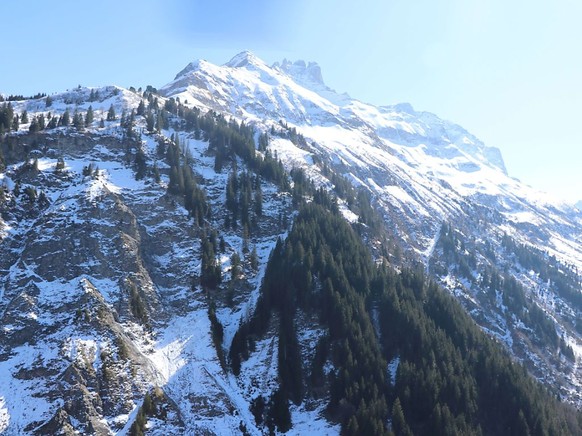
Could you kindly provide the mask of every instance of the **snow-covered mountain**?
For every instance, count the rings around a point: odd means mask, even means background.
[[[285,60],[270,66],[250,52],[242,52],[220,67],[201,60],[190,63],[161,89],[79,88],[46,98],[10,101],[11,115],[19,119],[1,143],[0,180],[0,431],[6,434],[72,432],[128,434],[143,419],[147,403],[153,401],[157,412],[149,415],[146,428],[150,434],[231,434],[245,431],[255,435],[264,431],[250,410],[258,394],[267,398],[277,390],[277,334],[259,338],[237,377],[227,367],[225,357],[240,326],[252,317],[269,257],[279,239],[286,239],[296,212],[294,195],[279,186],[276,178],[255,174],[260,193],[253,192],[245,201],[262,202],[262,213],[255,212],[253,230],[230,223],[229,190],[231,174],[241,170],[240,183],[257,168],[238,155],[226,170],[218,160],[220,141],[234,148],[236,125],[251,126],[259,159],[280,160],[287,171],[301,170],[316,185],[335,195],[344,218],[358,227],[378,263],[385,259],[399,269],[419,265],[461,302],[476,322],[566,402],[582,405],[582,313],[580,275],[582,268],[582,215],[574,207],[559,203],[508,175],[499,149],[487,146],[460,126],[406,104],[376,107],[327,88],[318,64]],[[338,434],[341,426],[324,413],[325,402],[312,400],[291,406],[292,434]],[[342,183],[370,197],[394,250],[386,253],[371,228]],[[218,267],[226,279],[214,295],[202,286],[205,242],[212,239]],[[305,320],[297,327],[302,348],[310,359],[326,327]],[[213,110],[217,125],[233,129],[213,143],[204,115]],[[204,200],[187,198],[180,193],[188,183],[204,190]],[[177,173],[170,150],[175,150],[188,168]],[[202,225],[195,212],[202,202],[209,208]],[[389,363],[391,378],[396,378],[398,358]],[[42,118],[46,128],[32,128]]]
[[[408,104],[376,107],[336,93],[324,85],[319,66],[313,63],[283,61],[270,67],[250,52],[242,52],[221,67],[202,61],[193,62],[178,74],[174,80],[160,90],[163,95],[177,98],[190,105],[208,107],[250,123],[255,123],[265,129],[284,121],[290,127],[296,128],[308,141],[301,151],[296,147],[286,150],[289,141],[279,141],[277,149],[280,157],[291,165],[295,162],[316,171],[310,164],[310,154],[328,159],[356,184],[369,188],[386,207],[404,212],[413,217],[409,225],[427,224],[426,232],[409,242],[419,251],[428,250],[433,235],[428,231],[432,222],[433,234],[438,230],[440,223],[452,215],[462,213],[467,201],[492,207],[516,228],[533,224],[538,228],[535,243],[571,264],[581,267],[582,257],[579,244],[580,220],[571,220],[572,208],[508,176],[500,151],[483,143],[461,127],[427,112],[417,112]]]
[[[506,307],[501,300],[490,305],[480,302],[483,275],[492,267],[502,272],[508,268],[503,258],[515,259],[515,253],[503,252],[502,235],[508,235],[518,243],[539,250],[541,256],[554,257],[571,269],[573,293],[582,292],[577,271],[582,270],[582,220],[574,208],[526,185],[508,174],[500,150],[485,144],[461,127],[430,113],[416,111],[408,103],[377,107],[335,92],[324,84],[320,68],[314,63],[285,61],[269,66],[250,52],[242,52],[221,67],[201,61],[190,64],[172,82],[160,89],[163,95],[177,98],[191,105],[201,104],[249,123],[264,131],[283,125],[300,133],[306,140],[297,146],[290,139],[274,138],[270,146],[289,169],[300,167],[317,183],[329,188],[334,187],[314,162],[325,162],[357,186],[370,192],[383,214],[386,224],[400,241],[404,250],[427,265],[427,272],[442,254],[439,244],[443,222],[449,222],[461,233],[467,255],[472,259],[472,271],[464,276],[457,271],[459,265],[447,265],[446,270],[433,271],[438,281],[461,299],[478,323],[502,341],[543,379],[564,387],[562,394],[579,404],[582,373],[577,363],[564,374],[556,368],[563,365],[558,357],[552,364],[547,358],[548,348],[533,345],[527,337],[528,328],[520,317],[506,319]],[[556,293],[557,284],[543,274],[518,263],[512,273],[523,286],[526,297],[543,308],[551,319],[557,321],[557,332],[578,354],[581,346],[578,327],[581,306]],[[501,258],[493,262],[483,254],[492,248]]]

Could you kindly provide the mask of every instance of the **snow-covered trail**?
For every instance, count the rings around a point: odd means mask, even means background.
[[[425,272],[428,276],[429,272],[429,268],[430,260],[435,250],[437,244],[440,237],[440,229],[439,229],[431,240],[425,251],[421,253],[423,260],[424,258],[425,268]]]

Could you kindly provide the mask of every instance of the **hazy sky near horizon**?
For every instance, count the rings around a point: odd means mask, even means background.
[[[191,60],[202,58],[220,65],[247,48],[270,64],[284,58],[319,62],[326,85],[360,100],[380,105],[410,102],[415,109],[428,111],[461,125],[489,145],[501,148],[509,174],[535,187],[571,201],[582,200],[582,140],[580,136],[582,97],[582,57],[579,45],[582,40],[582,2],[575,0],[532,1],[468,0],[362,0],[358,2],[342,0],[213,0],[118,1],[80,2],[69,0],[54,2],[35,1],[2,3],[0,93],[29,95],[39,92],[58,92],[78,85],[163,86]]]

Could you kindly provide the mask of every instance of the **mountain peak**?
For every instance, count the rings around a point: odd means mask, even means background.
[[[263,66],[267,66],[264,62],[253,53],[250,51],[246,50],[241,52],[236,55],[228,62],[224,66],[233,68],[237,68],[244,67],[248,65]]]
[[[204,65],[209,63],[207,61],[202,59],[198,59],[198,60],[193,61],[190,63],[175,76],[174,80],[191,72],[194,71],[201,69]]]
[[[303,60],[297,60],[293,62],[285,59],[279,64],[277,61],[271,68],[277,69],[292,77],[302,83],[315,83],[321,85],[325,85],[323,79],[320,66],[315,62],[309,62],[307,63]]]

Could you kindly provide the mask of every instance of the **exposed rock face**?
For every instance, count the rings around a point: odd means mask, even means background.
[[[162,253],[185,241],[197,246],[185,217],[169,207],[164,188],[142,185],[142,191],[122,192],[108,183],[109,170],[96,170],[91,176],[83,176],[71,167],[60,174],[48,170],[22,179],[50,192],[50,204],[32,207],[18,206],[20,198],[14,200],[17,206],[10,209],[12,230],[0,246],[0,270],[4,271],[2,282],[2,336],[0,358],[5,363],[23,358],[16,377],[27,382],[47,407],[55,408],[55,416],[36,430],[40,435],[45,432],[71,434],[73,430],[96,434],[107,434],[116,428],[116,421],[103,420],[130,413],[134,406],[135,397],[160,378],[158,372],[136,344],[166,313],[158,287],[148,272],[151,268],[157,277],[173,274],[188,286],[190,270],[173,271],[173,266],[183,269],[184,263],[165,265],[163,273],[151,265],[152,256],[143,256],[144,252]],[[59,153],[73,165],[76,157],[80,156],[84,165],[103,158],[132,177],[131,168],[125,170],[121,153],[128,146],[118,140],[88,136],[58,137],[41,138],[48,147],[58,147]],[[164,211],[172,215],[171,221],[183,224],[170,234],[164,232],[148,234],[145,226],[153,226],[168,219]],[[24,355],[31,354],[38,356],[30,361]],[[38,423],[26,427],[26,432],[36,427]],[[23,409],[22,416],[35,413]],[[83,424],[72,426],[72,421]]]
[[[137,181],[132,163],[138,147],[142,147],[151,168],[156,157],[156,141],[141,143],[110,135],[64,135],[56,131],[54,135],[19,136],[18,147],[31,149],[40,161],[39,170],[30,170],[15,153],[13,160],[19,163],[9,168],[5,176],[10,189],[1,209],[5,232],[0,247],[0,375],[0,392],[14,392],[15,398],[0,402],[0,412],[6,411],[7,421],[0,420],[0,432],[47,434],[111,434],[131,425],[146,392],[157,392],[157,410],[148,420],[165,423],[156,434],[179,434],[195,429],[200,435],[211,430],[217,421],[235,430],[245,420],[247,428],[253,424],[247,406],[231,398],[233,390],[212,341],[208,315],[208,295],[199,288],[201,238],[208,230],[194,223],[182,206],[182,197],[167,194],[168,170],[161,162],[162,181],[158,184],[149,176]],[[273,210],[265,211],[254,241],[270,247],[283,230],[276,224],[281,208],[288,200],[271,188],[264,200],[272,198]],[[241,277],[232,322],[244,315],[250,291],[256,294],[260,278],[246,266],[252,284]],[[211,221],[223,224],[224,181],[222,177],[204,181],[209,200],[217,214]],[[224,244],[226,263],[234,251],[241,252],[242,236],[234,231]],[[43,192],[47,202],[33,201],[22,192],[18,197],[11,192],[17,182],[30,191]],[[201,172],[213,168],[204,155],[208,144],[201,143],[196,156]],[[64,158],[65,169],[56,170],[58,158]],[[264,265],[269,255],[265,248],[259,260]]]

